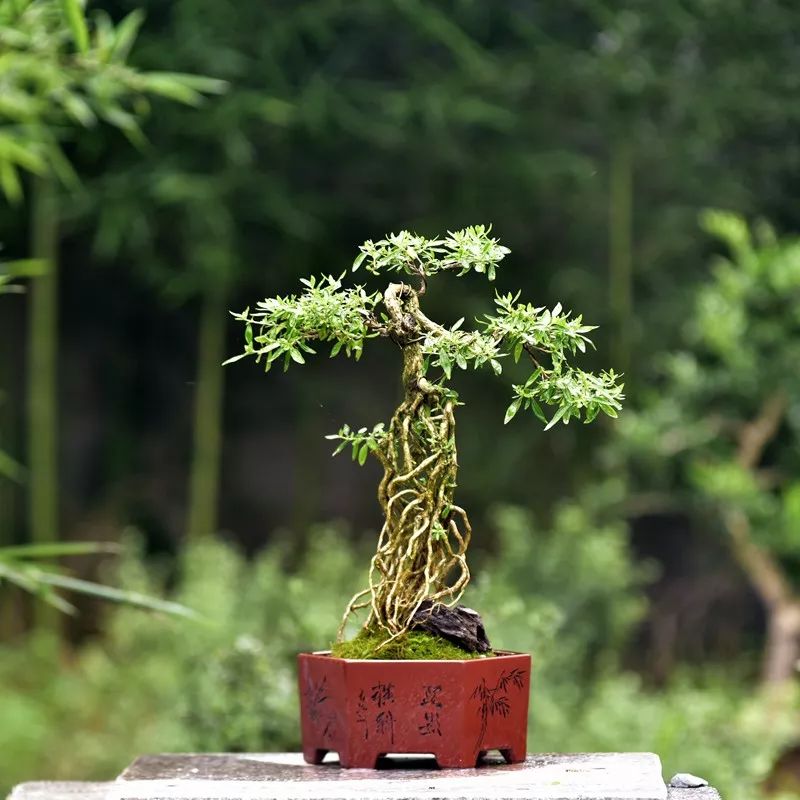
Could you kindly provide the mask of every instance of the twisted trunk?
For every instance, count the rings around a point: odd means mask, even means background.
[[[375,453],[384,467],[384,475],[378,489],[378,500],[384,513],[384,522],[369,573],[369,587],[355,596],[347,608],[339,632],[341,639],[347,620],[355,610],[370,608],[365,627],[385,631],[388,642],[408,630],[415,614],[425,601],[456,604],[470,578],[465,555],[472,533],[465,510],[454,504],[457,468],[453,402],[424,377],[424,356],[421,343],[425,330],[435,325],[420,312],[418,293],[405,284],[392,284],[385,293],[384,302],[390,318],[390,335],[402,350],[404,399],[393,415],[386,438]],[[447,581],[454,569],[456,574],[452,584]]]

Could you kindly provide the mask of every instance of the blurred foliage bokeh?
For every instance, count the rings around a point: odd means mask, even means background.
[[[498,272],[497,288],[551,308],[558,301],[600,327],[586,366],[624,371],[628,401],[618,423],[542,429],[530,418],[502,426],[509,397],[490,377],[460,374],[459,499],[474,520],[470,603],[483,613],[494,645],[535,653],[530,746],[535,750],[655,750],[667,770],[701,773],[733,800],[800,783],[800,728],[795,683],[800,644],[800,217],[796,200],[800,165],[800,10],[790,0],[711,0],[527,2],[310,0],[95,0],[0,0],[0,548],[51,541],[124,543],[123,558],[75,556],[64,565],[74,576],[182,603],[207,617],[200,623],[72,598],[82,613],[58,620],[0,576],[0,793],[21,779],[113,776],[140,751],[296,748],[294,654],[329,644],[349,595],[362,585],[378,525],[377,470],[332,462],[325,433],[387,419],[398,398],[400,358],[391,346],[372,348],[358,366],[319,359],[306,370],[265,376],[253,365],[220,366],[242,346],[227,309],[240,310],[255,297],[296,291],[299,276],[345,271],[362,241],[405,227],[429,235],[486,222],[512,251]],[[490,311],[480,282],[443,280],[425,298],[433,316],[450,323]]]

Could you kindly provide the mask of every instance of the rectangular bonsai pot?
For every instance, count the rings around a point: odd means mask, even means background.
[[[319,764],[328,752],[337,751],[342,768],[374,768],[380,756],[391,753],[434,754],[440,768],[472,768],[488,750],[498,750],[509,764],[524,761],[526,753],[531,656],[503,651],[491,657],[462,660],[353,660],[334,657],[325,651],[298,655],[303,755],[307,763]]]

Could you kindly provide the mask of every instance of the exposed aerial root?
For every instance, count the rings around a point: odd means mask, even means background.
[[[421,355],[417,346],[412,345],[404,350],[406,362],[406,397],[394,414],[385,438],[376,454],[384,467],[384,475],[378,490],[378,500],[384,513],[384,521],[369,572],[369,587],[355,595],[348,605],[339,629],[338,639],[342,638],[347,620],[359,609],[370,608],[364,628],[383,630],[386,634],[385,645],[409,629],[414,615],[425,600],[452,605],[458,602],[470,578],[465,556],[471,537],[471,527],[465,511],[453,502],[457,470],[453,402],[429,384],[420,389],[416,377],[421,371]]]

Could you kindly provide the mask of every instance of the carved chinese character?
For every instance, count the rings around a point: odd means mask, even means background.
[[[391,743],[394,744],[394,721],[393,712],[390,710],[386,710],[378,713],[376,717],[376,731],[378,735],[382,735],[389,734]]]
[[[371,692],[371,700],[378,708],[382,708],[387,705],[395,702],[394,691],[394,685],[390,683],[389,684],[379,683],[372,687]]]
[[[420,703],[420,706],[433,706],[437,708],[441,708],[442,704],[440,696],[442,692],[442,687],[439,685],[427,685],[423,687],[424,691],[423,697]]]
[[[360,690],[359,692],[356,716],[356,721],[363,725],[363,731],[364,739],[367,740],[369,735],[369,727],[367,715],[368,709],[364,690]]]
[[[422,736],[435,735],[442,736],[440,724],[439,711],[426,711],[424,714],[424,723],[417,728]]]

